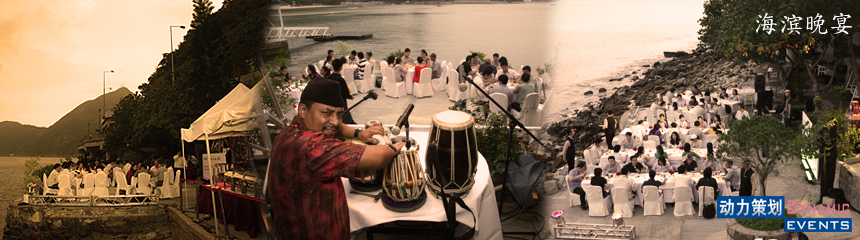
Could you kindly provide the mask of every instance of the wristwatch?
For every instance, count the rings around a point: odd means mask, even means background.
[[[387,144],[388,147],[392,149],[396,154],[398,151],[393,144]]]
[[[361,130],[359,129],[355,129],[354,136],[354,138],[358,138],[359,134]]]

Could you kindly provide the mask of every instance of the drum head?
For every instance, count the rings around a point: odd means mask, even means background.
[[[387,195],[385,191],[382,191],[380,197],[384,207],[389,210],[395,212],[403,213],[410,212],[414,211],[422,207],[426,202],[427,195],[426,191],[422,191],[422,192],[416,200],[403,202],[398,202],[392,199]]]
[[[373,192],[378,191],[382,189],[382,181],[380,180],[370,183],[363,183],[350,178],[349,181],[350,186],[355,190],[361,192]]]
[[[458,111],[447,110],[445,111],[439,112],[434,115],[432,124],[437,126],[443,130],[463,130],[474,125],[474,118],[467,113]]]

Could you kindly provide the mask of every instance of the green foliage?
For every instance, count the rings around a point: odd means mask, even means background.
[[[352,48],[348,43],[341,41],[336,41],[335,43],[337,50],[338,51],[336,56],[345,56],[350,54],[352,50]]]
[[[757,175],[762,187],[761,194],[766,195],[765,181],[769,175],[783,164],[790,158],[799,158],[803,155],[811,155],[816,154],[818,147],[816,137],[821,125],[811,126],[801,126],[801,132],[806,134],[797,133],[786,127],[775,118],[764,116],[756,116],[751,119],[729,121],[730,130],[719,139],[724,142],[716,153],[717,157],[724,154],[730,158],[749,161],[751,167]]]
[[[145,161],[146,159],[144,156],[139,153],[135,151],[127,151],[122,157],[122,161],[129,163],[134,164]]]
[[[784,218],[771,218],[769,219],[736,219],[737,223],[747,228],[760,231],[773,231],[783,229],[784,223]],[[785,214],[785,218],[795,218],[798,216],[795,214]]]
[[[208,17],[212,15],[213,8],[211,0],[192,0],[194,7],[194,11],[192,15],[193,19],[190,25],[191,28],[196,28],[202,24]]]
[[[389,56],[395,56],[395,58],[400,58],[404,56],[405,54],[406,53],[399,49],[398,49],[393,52],[389,53]]]
[[[853,128],[849,126],[852,122],[844,115],[842,111],[833,111],[829,109],[815,111],[814,115],[810,116],[813,122],[825,124],[833,122],[833,126],[837,128],[837,132],[839,135],[835,137],[836,141],[838,159],[842,160],[846,158],[850,158],[854,156],[853,151],[855,147],[860,141],[860,129]],[[828,146],[832,144],[834,137],[830,135],[829,131],[822,131],[821,136],[823,145]]]
[[[470,49],[470,53],[474,54],[477,53],[478,55],[478,59],[481,61],[483,61],[486,56],[486,54],[482,52],[476,51],[471,51]]]
[[[27,192],[29,183],[33,183],[35,187],[39,188],[43,185],[42,178],[43,174],[48,177],[54,168],[54,163],[44,165],[39,163],[41,159],[38,157],[33,157],[25,161],[23,173],[25,174],[21,179],[21,189]]]
[[[487,160],[492,177],[503,174],[504,170],[505,157],[508,151],[508,140],[510,136],[508,125],[509,121],[505,115],[490,111],[485,120],[483,119],[484,111],[481,109],[469,112],[476,120],[476,135],[478,150],[484,157]],[[519,139],[515,137],[512,146],[510,150],[511,154],[511,160],[515,160],[516,156],[520,155],[523,151],[522,147],[519,143]]]
[[[834,91],[839,102],[838,104],[839,110],[842,110],[843,103],[845,103],[850,102],[853,96],[852,92],[851,92],[844,87],[842,86],[834,86]]]

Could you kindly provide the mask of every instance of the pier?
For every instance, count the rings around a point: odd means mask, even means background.
[[[315,41],[323,41],[348,40],[361,40],[373,37],[373,34],[351,33],[341,33],[339,34],[324,35],[310,36],[305,37],[308,39],[312,39]]]

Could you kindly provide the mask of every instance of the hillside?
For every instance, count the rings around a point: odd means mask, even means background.
[[[48,128],[41,128],[14,122],[0,122],[0,155],[7,156],[12,153],[18,156],[55,156],[60,157],[68,155],[76,156],[78,146],[87,134],[88,129],[95,134],[95,130],[99,125],[99,111],[103,106],[103,95],[95,99],[86,101],[73,109]],[[116,105],[122,98],[132,93],[128,88],[123,87],[106,94],[106,104],[109,109]]]

